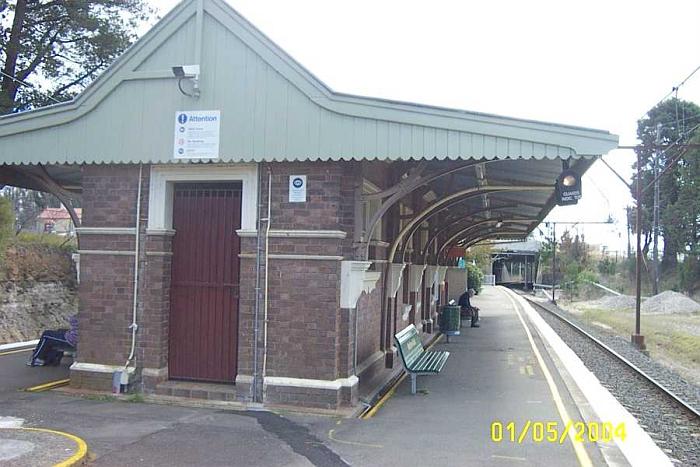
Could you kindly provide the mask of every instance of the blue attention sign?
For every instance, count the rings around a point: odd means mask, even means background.
[[[188,120],[188,118],[186,114],[183,113],[178,116],[178,121],[179,123],[184,125]]]

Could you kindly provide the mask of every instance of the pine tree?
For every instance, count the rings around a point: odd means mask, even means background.
[[[71,99],[121,54],[135,40],[137,25],[154,15],[146,0],[0,0],[0,57],[2,61],[0,87],[0,115],[15,112]],[[23,86],[21,82],[28,83],[34,87]]]
[[[695,189],[696,183],[698,150],[687,151],[680,145],[664,150],[657,147],[657,126],[661,123],[659,139],[661,146],[667,146],[679,140],[685,144],[695,135],[700,133],[695,127],[700,123],[700,107],[693,103],[674,98],[660,103],[638,122],[637,136],[641,142],[638,150],[642,161],[642,187],[648,186],[654,179],[654,159],[658,157],[657,174],[671,165],[680,152],[684,152],[678,162],[669,169],[660,180],[660,199],[659,232],[664,244],[661,266],[662,271],[668,271],[677,265],[678,254],[685,252],[687,244],[686,233],[698,230],[697,206],[700,202]],[[652,186],[642,196],[642,232],[645,237],[643,253],[647,254],[651,238],[652,228],[654,191]],[[632,191],[636,193],[636,180]]]

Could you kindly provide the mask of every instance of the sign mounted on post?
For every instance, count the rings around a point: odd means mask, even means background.
[[[175,117],[174,158],[179,159],[214,159],[219,158],[220,120],[220,111],[216,110],[214,111],[177,111]]]
[[[291,175],[289,179],[289,202],[306,202],[306,175]]]

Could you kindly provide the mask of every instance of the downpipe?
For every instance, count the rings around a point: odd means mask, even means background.
[[[264,286],[263,322],[263,358],[262,367],[263,393],[262,402],[265,398],[265,391],[264,380],[266,375],[267,361],[268,316],[268,294],[269,290],[268,286],[269,270],[269,234],[271,223],[271,208],[272,176],[271,170],[268,167],[268,186],[267,209],[267,219],[265,234],[265,252],[264,267],[265,271]]]
[[[118,392],[122,392],[129,383],[128,367],[133,362],[135,354],[136,336],[138,328],[137,318],[138,302],[139,266],[140,244],[141,199],[142,195],[143,164],[139,164],[138,189],[137,189],[136,212],[135,243],[134,252],[135,256],[134,265],[133,293],[132,312],[132,321],[128,328],[131,330],[131,343],[129,355],[123,369],[119,374],[119,390],[117,391],[116,374],[113,377],[113,392]]]
[[[253,363],[253,382],[251,388],[251,398],[253,402],[261,402],[259,395],[260,393],[259,388],[261,383],[258,368],[258,351],[260,335],[260,330],[259,321],[262,291],[261,286],[262,250],[263,235],[262,226],[268,219],[262,217],[262,211],[263,207],[262,200],[262,183],[263,177],[261,167],[259,165],[258,176],[258,208],[257,213],[258,217],[256,239],[256,274],[254,322]]]

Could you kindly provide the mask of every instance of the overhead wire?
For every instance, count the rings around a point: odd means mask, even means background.
[[[49,99],[56,103],[61,103],[63,102],[55,98],[47,92],[42,90],[31,84],[16,77],[4,72],[0,69],[0,75],[10,79],[23,86],[36,90],[41,93],[45,95]]]
[[[699,65],[676,86],[673,86],[671,90],[655,104],[649,109],[650,110],[657,106],[659,104],[664,101],[670,96],[675,93],[677,97],[678,90],[682,86],[700,70],[700,65]],[[639,118],[641,119],[648,115],[648,111]]]

